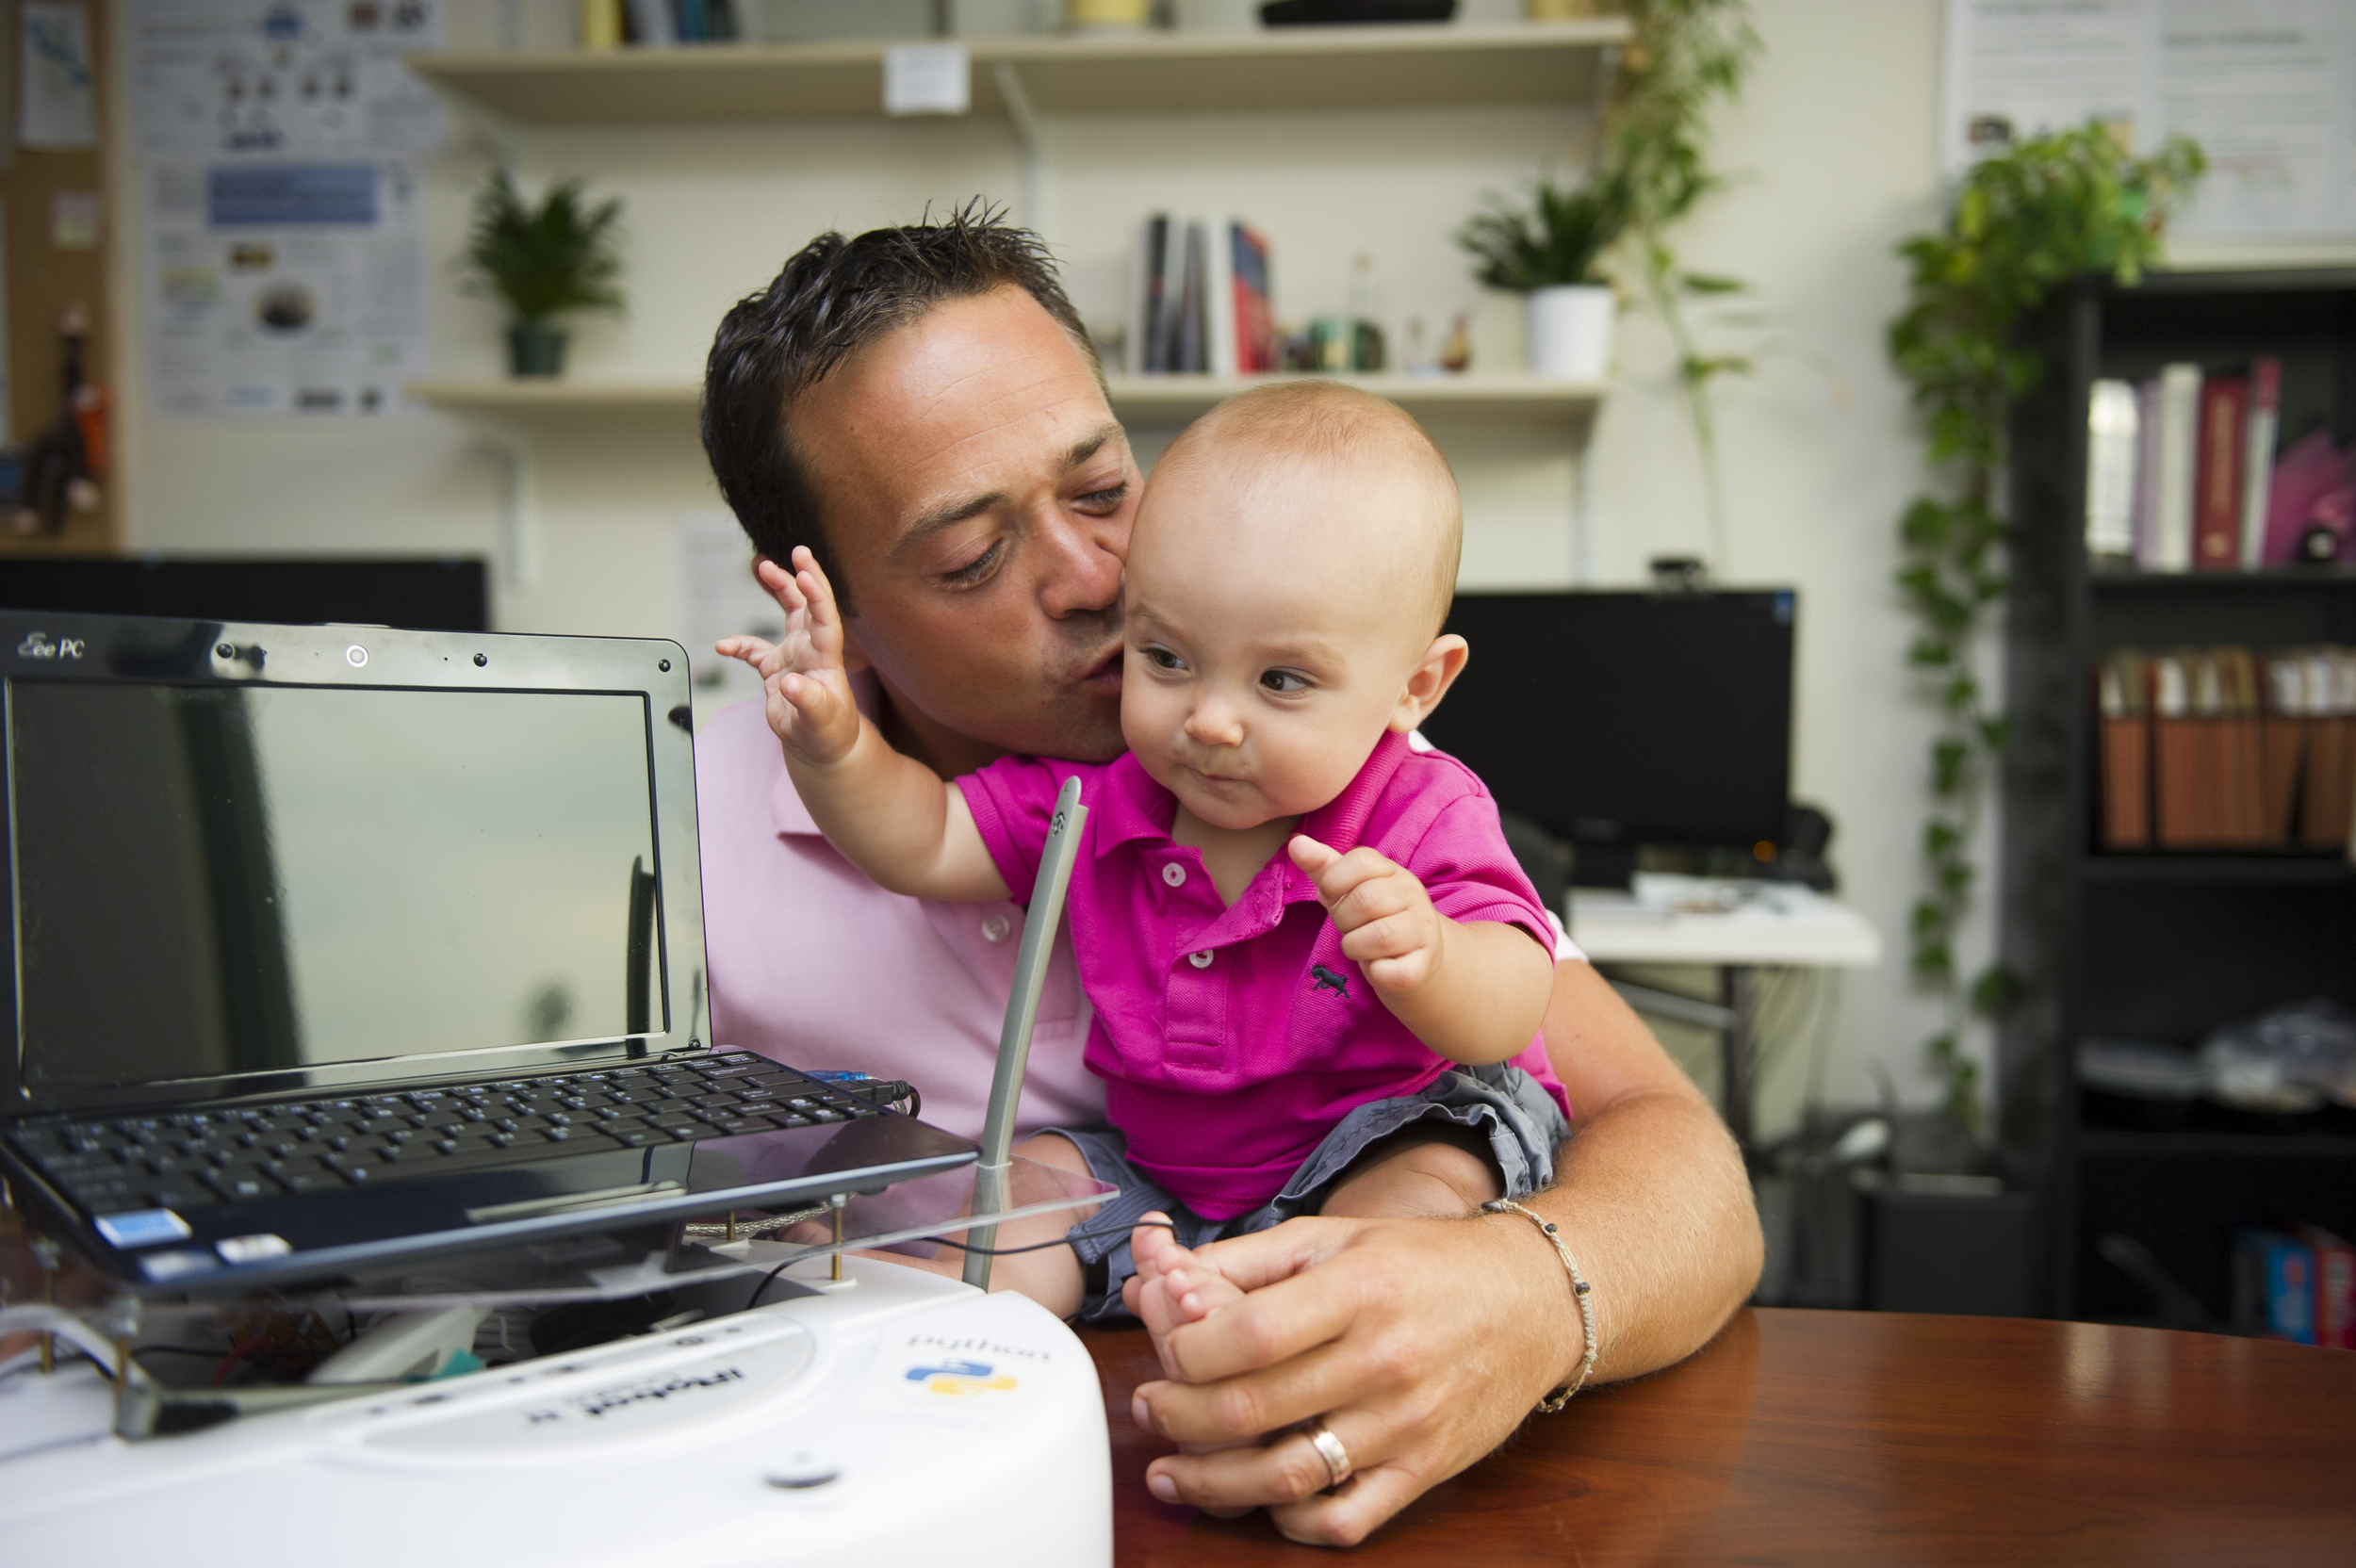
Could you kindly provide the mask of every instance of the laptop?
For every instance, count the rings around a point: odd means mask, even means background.
[[[864,1192],[973,1161],[977,1146],[889,1108],[905,1085],[875,1093],[712,1044],[706,1009],[687,656],[671,643],[0,612],[9,959],[0,977],[0,1169],[16,1201],[133,1288],[207,1291],[343,1277],[424,1256]]]

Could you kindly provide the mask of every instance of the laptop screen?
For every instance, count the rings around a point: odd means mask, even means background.
[[[637,694],[100,683],[16,678],[7,694],[21,1079],[29,1089],[142,1083],[548,1043],[609,1040],[667,1028],[646,701]]]

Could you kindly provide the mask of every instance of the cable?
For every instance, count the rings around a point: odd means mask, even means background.
[[[968,1253],[979,1253],[994,1257],[1014,1255],[1066,1246],[1076,1240],[1088,1240],[1140,1227],[1160,1228],[1175,1232],[1176,1226],[1171,1221],[1141,1219],[1130,1224],[1097,1232],[1076,1227],[1056,1240],[1013,1248],[987,1249],[949,1240],[945,1237],[930,1238],[939,1245],[950,1247]],[[768,1287],[789,1266],[803,1260],[808,1254],[798,1254],[778,1264],[759,1282],[743,1310],[749,1311],[756,1307]]]

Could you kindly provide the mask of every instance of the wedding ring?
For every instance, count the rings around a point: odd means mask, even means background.
[[[1299,1429],[1309,1441],[1328,1468],[1330,1479],[1326,1490],[1331,1491],[1342,1485],[1353,1472],[1353,1467],[1344,1446],[1320,1419],[1313,1419]]]

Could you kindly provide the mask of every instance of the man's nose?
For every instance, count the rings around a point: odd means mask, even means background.
[[[1122,557],[1127,536],[1126,519],[1075,517],[1060,513],[1044,522],[1039,534],[1044,546],[1038,597],[1044,612],[1054,619],[1105,612],[1120,601],[1122,575]]]

